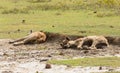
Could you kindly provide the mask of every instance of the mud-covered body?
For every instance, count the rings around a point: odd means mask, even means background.
[[[102,46],[109,46],[107,39],[103,36],[86,36],[88,37],[80,38],[79,38],[75,40],[69,40],[68,38],[64,40],[63,41],[61,45],[63,49],[64,48],[75,47],[81,49],[85,46],[86,46],[92,49],[98,48],[102,48]]]

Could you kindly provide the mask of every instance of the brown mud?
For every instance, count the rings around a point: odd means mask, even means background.
[[[7,43],[13,39],[0,39],[0,67],[0,69],[2,65],[1,63],[6,61],[9,62],[15,62],[19,63],[32,62],[37,61],[41,62],[45,62],[51,59],[69,59],[73,58],[88,57],[95,57],[104,56],[102,57],[109,56],[120,56],[120,37],[118,37],[106,36],[107,40],[108,39],[110,46],[108,48],[92,50],[81,50],[74,48],[62,49],[60,45],[61,41],[66,37],[70,37],[71,39],[75,39],[81,37],[85,37],[83,36],[75,36],[65,35],[53,33],[47,33],[47,41],[43,43],[39,44],[29,44],[25,45],[13,46],[14,45]],[[6,69],[3,68],[3,72],[5,70],[6,72]]]
[[[60,58],[58,57],[63,58],[75,57],[88,56],[101,56],[112,55],[110,56],[119,55],[120,53],[120,37],[113,37],[107,36],[106,38],[108,39],[110,46],[107,48],[102,49],[90,50],[81,50],[74,48],[62,49],[60,45],[61,41],[66,37],[70,37],[71,39],[75,39],[81,37],[85,37],[83,36],[74,36],[64,35],[53,33],[47,33],[47,38],[46,42],[39,44],[29,44],[25,45],[13,46],[14,45],[7,43],[11,40],[9,39],[1,39],[0,42],[0,52],[3,54],[0,54],[0,55],[12,57],[15,57],[10,59],[18,58],[17,56],[21,57],[34,58],[40,58],[42,57],[57,58],[57,57]]]

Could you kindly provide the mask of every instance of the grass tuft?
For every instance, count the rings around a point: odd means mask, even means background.
[[[64,65],[77,66],[105,66],[116,67],[120,67],[120,60],[119,62],[120,58],[118,57],[106,57],[102,58],[83,58],[77,59],[63,60],[53,60],[49,61],[49,63],[61,65],[61,64]]]
[[[29,13],[28,9],[24,8],[22,9],[15,8],[8,10],[4,9],[2,12],[2,14],[16,14],[20,13],[27,14]]]

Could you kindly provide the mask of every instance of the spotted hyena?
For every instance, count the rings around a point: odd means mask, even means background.
[[[66,48],[75,47],[79,49],[83,49],[84,47],[88,47],[90,49],[102,48],[110,46],[109,45],[107,39],[103,36],[86,36],[88,37],[80,38],[79,38],[75,40],[70,40],[68,37],[64,40],[63,41],[60,45],[63,47],[61,48]]]
[[[41,43],[46,41],[46,34],[43,32],[38,32],[40,31],[37,32],[33,32],[29,34],[29,35],[22,38],[16,39],[18,40],[11,41],[8,43],[14,43],[12,44],[16,46],[17,45],[18,45],[32,43]]]

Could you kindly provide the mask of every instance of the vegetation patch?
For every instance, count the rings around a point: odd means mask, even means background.
[[[120,11],[120,1],[116,0],[6,0],[2,0],[2,1],[0,4],[0,38],[19,38],[24,36],[30,31],[28,30],[38,31],[42,30],[45,31],[58,33],[74,35],[105,35],[112,36],[110,35],[119,36],[120,34],[120,23],[119,19]],[[19,29],[20,29],[20,33],[15,31]],[[25,20],[25,22],[24,23],[21,21]]]
[[[101,72],[104,73],[120,73],[120,72],[116,72],[112,71],[113,72]],[[100,72],[91,72],[94,73],[102,73]]]
[[[120,73],[120,72],[102,72],[105,73]]]
[[[2,14],[16,14],[21,13],[25,14],[29,13],[29,10],[25,9],[26,8],[20,9],[15,8],[13,9],[8,10],[4,10],[3,9]]]
[[[106,66],[115,67],[119,67],[120,65],[120,60],[119,62],[120,58],[118,57],[105,57],[103,58],[83,58],[77,59],[63,60],[53,60],[49,61],[49,63],[61,65],[61,64],[64,65],[77,66]]]

